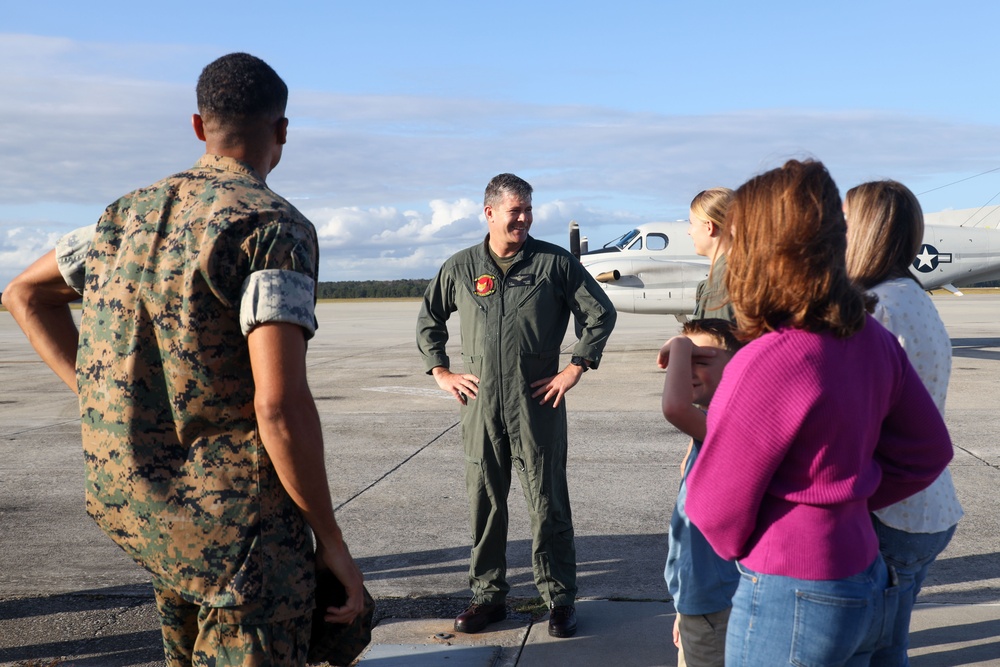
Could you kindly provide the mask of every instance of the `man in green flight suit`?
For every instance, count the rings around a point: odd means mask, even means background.
[[[532,186],[514,174],[500,174],[491,180],[485,191],[484,210],[489,232],[483,242],[449,257],[427,289],[417,325],[417,341],[429,374],[461,403],[472,542],[470,570],[473,603],[455,619],[455,631],[473,633],[507,617],[505,599],[510,587],[506,580],[507,504],[512,464],[516,468],[529,510],[533,537],[533,568],[536,587],[550,607],[549,635],[566,638],[575,634],[576,561],[566,473],[567,427],[564,396],[588,369],[597,368],[617,315],[601,287],[567,250],[528,236],[532,220]],[[456,309],[460,313],[462,353],[465,373],[452,373],[445,348],[448,339],[447,320]],[[559,355],[571,313],[583,330],[568,365],[559,371]]]

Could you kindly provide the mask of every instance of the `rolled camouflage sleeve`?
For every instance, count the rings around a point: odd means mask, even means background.
[[[79,294],[83,295],[85,276],[85,261],[96,231],[96,224],[92,224],[71,231],[59,239],[55,248],[55,254],[58,268],[67,285]]]
[[[305,330],[307,339],[312,338],[317,327],[314,304],[315,281],[307,275],[292,270],[270,269],[252,272],[244,282],[241,296],[240,313],[240,324],[242,332],[246,337],[257,325],[270,322],[280,322],[297,324]]]

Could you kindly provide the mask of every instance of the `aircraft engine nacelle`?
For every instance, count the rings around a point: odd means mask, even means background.
[[[602,272],[595,276],[595,278],[598,282],[605,283],[610,283],[619,281],[621,278],[621,274],[619,270],[615,269],[616,270]]]

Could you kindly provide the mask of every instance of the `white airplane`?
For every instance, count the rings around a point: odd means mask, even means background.
[[[588,252],[585,237],[581,242],[577,223],[570,222],[570,247],[584,266],[601,284],[618,311],[645,314],[671,314],[682,320],[694,311],[697,285],[708,276],[709,259],[696,254],[688,231],[688,221],[653,222],[638,226],[599,249]],[[925,224],[923,243],[910,270],[926,290],[943,288],[961,297],[957,286],[1000,279],[1000,233],[997,229],[948,225]]]

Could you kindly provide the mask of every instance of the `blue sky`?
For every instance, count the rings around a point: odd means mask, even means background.
[[[613,238],[635,223],[686,218],[688,201],[702,188],[732,186],[791,157],[816,157],[826,163],[843,191],[866,179],[896,177],[919,194],[926,212],[980,207],[1000,192],[1000,171],[976,176],[1000,166],[995,34],[1000,6],[990,2],[621,2],[358,2],[214,3],[34,2],[5,7],[0,37],[0,119],[0,287],[50,246],[61,232],[93,222],[113,198],[192,164],[203,149],[190,130],[194,83],[203,65],[226,52],[244,50],[266,59],[290,84],[290,139],[282,163],[267,180],[314,221],[321,238],[321,280],[431,277],[444,257],[482,238],[481,196],[485,183],[497,172],[514,171],[535,185],[535,235],[564,244],[569,219],[576,219],[595,245]]]

